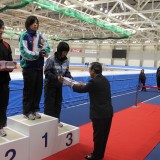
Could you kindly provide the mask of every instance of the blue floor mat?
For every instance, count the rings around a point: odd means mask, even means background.
[[[89,103],[85,104],[81,104],[80,106],[73,107],[70,107],[62,109],[61,116],[61,121],[72,125],[79,126],[87,123],[90,122],[89,115]],[[132,92],[128,93],[127,95],[127,93],[114,96],[112,96],[112,102],[114,113],[122,110],[131,106],[135,105],[136,101],[136,92]],[[152,98],[158,95],[158,93],[156,92],[139,92],[138,103],[145,101],[148,99]]]
[[[160,160],[160,142],[150,153],[145,159],[146,160]]]
[[[61,116],[61,121],[66,123],[69,124],[76,126],[80,126],[89,122],[90,122],[89,115],[89,103],[87,104],[85,104],[78,106],[70,108],[66,108],[62,109]]]
[[[150,99],[154,97],[156,97],[160,95],[160,92],[156,92],[158,91],[154,89],[148,89],[147,92],[145,92],[139,91],[138,94],[138,102],[142,102]]]
[[[159,95],[154,98],[146,101],[145,103],[155,104],[156,105],[160,106],[160,95]]]

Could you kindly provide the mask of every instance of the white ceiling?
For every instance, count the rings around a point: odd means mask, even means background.
[[[19,9],[7,9],[0,13],[0,18],[4,20],[6,27],[6,31],[15,32],[25,31],[24,25],[25,19],[30,15],[34,15],[38,17],[40,24],[39,32],[45,33],[48,38],[74,39],[78,39],[87,38],[92,40],[96,38],[105,39],[98,41],[114,44],[116,43],[121,44],[153,44],[158,45],[160,40],[160,0],[45,0],[45,1],[50,3],[50,6],[55,5],[59,8],[69,8],[69,9],[90,17],[95,20],[102,22],[111,26],[116,26],[122,30],[131,32],[132,34],[129,38],[121,39],[114,39],[123,37],[123,35],[96,25],[71,17],[50,9],[45,9],[37,5],[43,1],[43,0],[35,0],[36,3],[30,3],[24,7]],[[16,6],[28,0],[0,0],[0,9],[6,6]],[[16,37],[16,34],[11,36]]]

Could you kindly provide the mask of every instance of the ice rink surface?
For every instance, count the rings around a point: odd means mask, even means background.
[[[135,74],[139,74],[141,69],[131,70],[124,70],[124,67],[121,71],[120,69],[120,67],[118,70],[114,69],[115,70],[107,70],[106,72],[106,70],[101,73],[104,75],[122,75]],[[74,77],[89,76],[89,72],[88,71],[72,70],[70,71],[72,76]],[[14,80],[19,80],[23,79],[22,75],[22,71],[14,71],[10,73],[11,79]],[[149,70],[145,69],[145,73],[147,74],[148,73],[156,73],[156,70]]]

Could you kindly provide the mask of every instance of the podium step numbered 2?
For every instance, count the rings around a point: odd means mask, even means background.
[[[28,160],[29,158],[29,148],[28,150],[29,142],[29,137],[16,131],[11,129],[12,128],[6,127],[5,129],[7,133],[7,136],[5,137],[0,137],[0,160],[21,160],[19,159]]]
[[[23,115],[19,115],[10,117],[9,116],[7,122],[7,127],[4,129],[8,132],[6,137],[0,137],[0,150],[4,152],[0,152],[0,159],[7,160],[41,160],[56,153],[74,145],[78,143],[79,143],[79,128],[74,126],[63,123],[63,127],[58,127],[58,120],[59,119],[42,114],[41,113],[42,118],[40,119],[32,120],[28,120],[23,117]]]

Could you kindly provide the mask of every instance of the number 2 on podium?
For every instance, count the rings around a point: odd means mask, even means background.
[[[11,151],[12,155],[12,157],[8,160],[14,160],[14,159],[16,155],[16,150],[14,149],[10,149],[6,152],[5,157],[9,157],[8,156]]]

